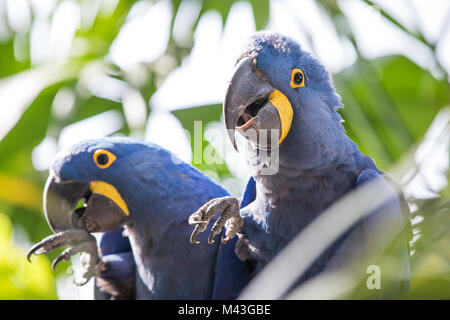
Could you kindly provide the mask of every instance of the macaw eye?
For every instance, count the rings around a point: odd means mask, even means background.
[[[305,78],[304,74],[302,70],[298,68],[296,68],[292,70],[291,75],[291,80],[290,84],[292,88],[296,88],[305,86]]]
[[[93,157],[94,161],[99,168],[104,169],[110,167],[112,163],[116,160],[116,156],[107,150],[101,149],[94,151]]]

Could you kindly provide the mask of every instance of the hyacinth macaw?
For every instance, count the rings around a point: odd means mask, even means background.
[[[252,36],[247,47],[238,60],[227,91],[223,107],[225,124],[230,138],[236,149],[235,134],[236,130],[247,139],[247,158],[252,174],[244,194],[245,201],[249,204],[239,211],[231,198],[220,198],[210,201],[190,216],[190,223],[196,226],[194,230],[205,229],[205,224],[218,213],[223,212],[213,226],[209,238],[209,243],[214,243],[215,236],[221,233],[222,227],[226,226],[226,233],[222,240],[224,244],[237,234],[239,238],[236,247],[236,254],[243,260],[250,261],[255,274],[270,261],[298,234],[326,209],[344,195],[370,181],[381,180],[385,187],[392,190],[396,197],[382,208],[367,213],[316,260],[297,282],[302,283],[332,266],[336,268],[343,267],[353,257],[366,255],[372,244],[374,234],[396,232],[401,234],[401,240],[395,251],[397,259],[393,271],[395,279],[376,292],[379,297],[405,297],[409,287],[409,241],[411,236],[409,212],[407,203],[393,180],[378,169],[371,158],[361,153],[344,131],[337,109],[341,106],[341,100],[334,88],[329,74],[323,65],[291,38],[275,33],[261,31]],[[363,274],[368,265],[363,265],[360,270]],[[270,154],[278,154],[271,161]]]
[[[199,244],[197,248],[188,243],[192,227],[188,224],[189,210],[193,211],[203,203],[213,198],[228,196],[226,191],[192,166],[183,162],[167,151],[156,145],[125,137],[112,137],[82,142],[58,154],[53,162],[44,192],[44,207],[47,220],[54,233],[29,249],[28,255],[46,253],[58,247],[69,246],[53,263],[54,268],[61,260],[69,260],[72,255],[82,252],[83,276],[85,281],[96,275],[98,286],[114,298],[134,299],[231,299],[236,297],[248,279],[248,267],[234,255],[234,244],[214,246]],[[99,250],[92,232],[102,232]]]

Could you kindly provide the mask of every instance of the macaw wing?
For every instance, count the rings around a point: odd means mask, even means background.
[[[130,244],[128,238],[123,236],[123,228],[119,228],[109,232],[102,233],[99,242],[99,247],[102,260],[105,264],[105,270],[101,272],[100,276],[95,278],[96,282],[94,288],[94,296],[96,300],[123,299],[136,299],[136,293],[135,283],[136,275],[136,266]]]
[[[362,186],[377,179],[381,184],[382,188],[381,192],[388,192],[388,200],[373,210],[367,210],[364,215],[338,242],[339,246],[331,258],[326,270],[357,266],[353,274],[359,274],[366,277],[367,281],[363,281],[354,293],[366,298],[381,298],[385,299],[396,298],[406,298],[409,290],[409,242],[412,236],[409,207],[400,189],[392,178],[385,174],[372,169],[366,169],[358,176],[356,188],[360,190]],[[357,202],[364,209],[370,201],[377,197],[377,193],[368,195],[358,195]],[[369,283],[373,278],[369,279],[376,271],[380,281]]]

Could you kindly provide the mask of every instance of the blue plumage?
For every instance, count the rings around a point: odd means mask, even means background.
[[[227,300],[236,299],[250,279],[250,276],[253,272],[253,267],[248,263],[244,263],[236,256],[235,249],[238,239],[235,238],[226,244],[222,244],[219,250],[217,261],[217,266],[215,282],[212,298],[220,300]],[[253,187],[255,183],[253,178],[250,177],[239,207],[243,208],[255,199],[256,195]]]
[[[261,128],[265,123],[274,124],[263,117],[266,111],[273,106],[269,93],[273,90],[279,90],[289,100],[293,111],[292,124],[286,137],[279,146],[279,169],[277,173],[268,175],[259,167],[252,164],[260,155],[258,146],[250,147],[249,164],[255,172],[243,195],[248,205],[240,211],[244,221],[236,249],[241,259],[251,262],[257,272],[268,263],[299,233],[334,202],[363,183],[375,177],[385,179],[370,157],[363,155],[345,133],[337,110],[341,105],[340,98],[335,91],[330,76],[324,67],[294,40],[276,33],[257,32],[251,39],[247,48],[238,60],[237,70],[231,81],[224,108],[225,120],[228,129],[246,130],[250,127]],[[304,274],[300,282],[307,280],[332,266],[338,268],[344,266],[355,252],[364,253],[371,241],[371,233],[398,231],[410,225],[407,204],[399,194],[393,201],[375,212],[368,212],[363,219],[327,249]],[[384,297],[403,296],[409,277],[408,238],[404,235],[397,251],[400,261],[397,266],[395,284],[382,292]],[[301,69],[304,76],[304,84],[299,77],[293,85],[295,69]],[[385,181],[387,185],[392,185],[390,179]]]
[[[107,262],[107,266],[96,279],[96,283],[95,298],[99,300],[110,299],[133,299],[136,294],[136,288],[135,284],[136,278],[136,267],[130,243],[127,237],[123,235],[124,229],[121,227],[114,230],[107,232],[101,234],[98,242],[103,262]]]
[[[132,261],[129,254],[128,240],[122,237],[122,230],[118,229],[104,234],[100,242],[103,258],[112,266],[99,277],[116,286],[122,280],[125,284],[133,279],[132,269],[136,266],[137,270],[136,274],[135,299],[208,299],[212,297],[214,285],[223,288],[219,291],[215,290],[215,297],[222,298],[225,291],[227,297],[236,296],[240,288],[234,286],[243,286],[238,282],[230,282],[226,279],[216,279],[216,268],[230,272],[229,267],[239,271],[239,265],[246,265],[237,259],[232,262],[227,258],[227,266],[216,265],[219,247],[222,252],[232,252],[234,246],[220,244],[208,245],[203,238],[203,244],[194,247],[188,242],[191,228],[187,221],[189,213],[194,211],[203,203],[213,198],[228,195],[226,191],[190,165],[181,161],[169,152],[151,143],[146,143],[130,138],[114,137],[83,142],[60,154],[52,166],[55,174],[65,180],[74,180],[81,183],[96,181],[103,181],[115,187],[128,207],[130,214],[124,224],[124,230],[131,244]],[[106,169],[99,169],[92,159],[95,150],[106,150],[116,156],[116,160]],[[242,278],[248,273],[244,267]],[[108,287],[108,283],[103,283],[103,287]]]
[[[107,255],[115,253],[126,252],[130,252],[131,248],[130,244],[127,238],[123,234],[124,229],[121,227],[111,231],[101,234],[99,242],[99,246],[101,251],[103,255]]]

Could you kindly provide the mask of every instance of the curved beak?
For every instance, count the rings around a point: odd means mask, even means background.
[[[256,145],[263,146],[271,145],[276,143],[280,144],[286,136],[289,131],[292,122],[293,114],[292,106],[286,96],[271,85],[257,68],[251,57],[244,58],[236,65],[234,73],[228,87],[223,107],[224,119],[228,134],[231,141],[236,150],[235,133],[236,130],[251,141],[249,131],[256,135]],[[261,141],[259,133],[262,133],[262,129],[266,130],[264,137],[272,137],[271,132],[275,132],[276,141],[269,140],[265,143]]]
[[[83,229],[89,232],[102,232],[112,230],[118,227],[124,223],[128,215],[128,209],[117,199],[118,193],[114,194],[115,188],[107,184],[111,188],[99,188],[97,183],[80,183],[73,181],[62,181],[52,172],[46,182],[44,190],[44,209],[46,218],[49,225],[55,233],[71,229]],[[84,206],[76,208],[80,202],[84,202]]]

